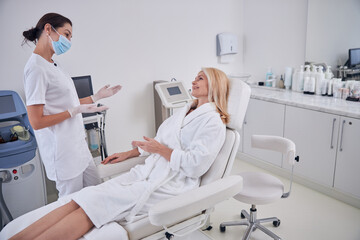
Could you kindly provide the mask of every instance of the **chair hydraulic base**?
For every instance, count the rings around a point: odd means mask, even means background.
[[[257,210],[255,205],[251,205],[253,206],[250,209],[250,215],[244,210],[241,211],[241,218],[246,218],[246,220],[237,221],[225,222],[220,224],[220,230],[221,232],[225,232],[227,226],[247,225],[248,227],[246,232],[243,238],[243,240],[248,240],[250,237],[251,233],[257,229],[258,228],[259,229],[271,237],[276,240],[281,240],[281,238],[263,226],[262,227],[261,223],[266,222],[270,222],[272,221],[274,226],[277,227],[280,225],[280,221],[278,218],[274,217],[270,218],[258,219],[256,217]]]

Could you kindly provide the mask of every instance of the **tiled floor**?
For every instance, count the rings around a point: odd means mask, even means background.
[[[290,197],[286,199],[282,199],[272,204],[267,205],[257,206],[258,213],[258,218],[277,217],[281,220],[281,225],[277,228],[273,227],[272,223],[263,224],[283,239],[290,240],[360,240],[360,209],[351,206],[316,191],[310,189],[299,184],[294,183],[292,193]],[[245,232],[246,226],[239,226],[227,227],[225,233],[219,232],[219,225],[221,222],[239,220],[241,209],[249,210],[250,206],[232,199],[217,205],[214,212],[211,217],[213,229],[205,232],[214,239],[219,240],[223,239],[230,240],[241,239]],[[244,171],[265,171],[237,159],[234,164],[233,173]],[[263,240],[272,239],[259,230],[257,230],[251,234],[251,240]]]

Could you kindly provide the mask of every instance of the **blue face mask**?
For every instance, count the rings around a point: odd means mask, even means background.
[[[59,40],[57,41],[53,41],[49,35],[49,37],[52,41],[52,45],[56,55],[59,55],[64,53],[70,49],[71,45],[71,43],[67,38],[60,34],[52,27],[59,36]]]

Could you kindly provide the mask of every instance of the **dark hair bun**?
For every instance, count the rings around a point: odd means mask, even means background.
[[[33,42],[37,39],[37,35],[38,29],[36,28],[32,28],[28,30],[23,32],[23,35],[26,40]]]
[[[72,27],[72,22],[67,18],[59,14],[55,13],[47,13],[39,20],[36,26],[28,30],[23,32],[24,39],[22,45],[23,45],[29,41],[33,42],[36,46],[37,42],[44,30],[44,28],[47,23],[51,25],[54,28],[63,27],[65,23],[69,23]]]

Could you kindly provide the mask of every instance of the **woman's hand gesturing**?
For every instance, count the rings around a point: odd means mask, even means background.
[[[170,161],[171,155],[171,154],[173,150],[155,140],[156,139],[145,137],[146,136],[143,137],[145,141],[133,141],[132,144],[134,146],[139,147],[145,151],[151,153],[155,153],[159,154],[169,161]]]

